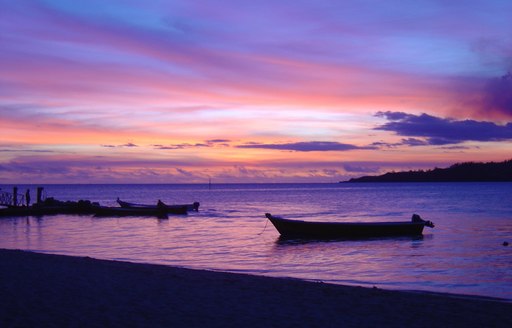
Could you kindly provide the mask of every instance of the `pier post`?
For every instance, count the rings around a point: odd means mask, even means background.
[[[42,187],[37,187],[37,199],[36,197],[37,204],[41,203],[42,201],[42,192],[44,188]]]
[[[14,186],[16,187],[13,187],[13,206],[16,207],[17,205],[17,195],[18,187]]]

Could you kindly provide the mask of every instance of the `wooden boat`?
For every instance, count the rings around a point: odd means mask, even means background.
[[[123,201],[121,201],[118,197],[117,199],[117,203],[123,208],[148,208],[157,209],[155,208],[169,209],[171,213],[175,210],[181,211],[183,207],[185,207],[187,211],[198,211],[200,204],[199,202],[195,202],[191,204],[178,204],[168,205],[159,200],[157,204],[155,205],[143,204],[131,203]]]
[[[186,208],[175,209],[172,213],[165,209],[153,208],[129,208],[117,207],[103,206],[99,206],[94,208],[94,215],[97,216],[150,216],[154,216],[163,218],[167,218],[168,214],[187,214]]]
[[[423,228],[426,226],[433,228],[434,224],[430,221],[424,221],[419,215],[414,214],[409,222],[357,222],[312,222],[297,220],[286,219],[266,213],[267,217],[283,237],[314,238],[343,238],[347,239],[358,238],[385,237],[396,236],[417,236],[422,235]]]

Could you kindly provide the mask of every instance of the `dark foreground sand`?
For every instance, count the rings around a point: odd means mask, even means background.
[[[325,284],[305,281],[183,269],[156,265],[151,265],[42,254],[10,250],[0,250],[0,327],[455,327],[512,327],[512,304],[493,300],[451,297],[446,295],[400,292]]]

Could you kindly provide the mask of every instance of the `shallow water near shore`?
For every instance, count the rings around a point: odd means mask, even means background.
[[[116,197],[132,202],[155,203],[159,199],[169,204],[201,202],[200,211],[184,216],[169,216],[168,220],[147,217],[95,218],[91,216],[63,215],[37,217],[0,218],[0,248],[32,250],[40,252],[158,264],[272,276],[284,276],[326,282],[393,289],[420,290],[497,297],[512,299],[512,246],[502,246],[505,241],[512,243],[512,183],[476,183],[366,184],[263,184],[213,185],[210,190],[207,185],[45,185],[46,195],[61,200],[86,199],[114,207]],[[407,221],[414,212],[437,224],[434,229],[425,228],[423,238],[396,238],[344,241],[283,240],[264,216],[266,212],[292,219],[319,221]],[[18,185],[20,191],[30,188],[34,196],[36,186]],[[12,190],[12,186],[1,185],[2,190]]]

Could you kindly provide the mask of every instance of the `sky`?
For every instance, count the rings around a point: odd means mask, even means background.
[[[502,161],[512,158],[512,0],[327,1],[323,0],[222,0],[83,1],[65,0],[0,0],[0,183],[207,183],[210,178],[213,183],[336,182],[359,176],[380,174],[390,171],[426,169],[470,161]]]

